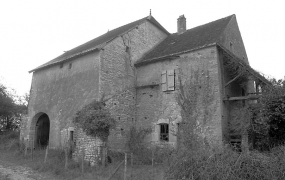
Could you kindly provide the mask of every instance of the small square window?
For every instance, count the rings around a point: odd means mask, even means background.
[[[169,139],[169,125],[165,123],[161,123],[163,124],[160,124],[160,140],[163,141],[167,141],[168,143]]]
[[[60,63],[60,68],[63,68],[63,63]]]
[[[72,67],[72,63],[69,63],[69,69],[73,68]]]
[[[231,42],[229,43],[230,47],[230,51],[234,52],[234,50],[233,43]]]

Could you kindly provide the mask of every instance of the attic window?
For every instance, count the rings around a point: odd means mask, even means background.
[[[72,67],[72,63],[69,64],[69,69],[73,68]]]
[[[174,91],[175,89],[175,71],[173,70],[166,70],[168,71],[163,71],[161,75],[161,79],[162,91]]]
[[[63,63],[60,63],[60,69],[63,68]]]
[[[169,125],[166,123],[162,123],[158,125],[160,125],[160,140],[163,141],[169,141]]]
[[[230,51],[233,52],[234,52],[233,45],[232,41],[231,43],[230,41]]]

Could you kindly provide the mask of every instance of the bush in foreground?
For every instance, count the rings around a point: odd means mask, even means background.
[[[285,167],[285,147],[281,147],[273,149],[270,153],[262,153],[256,152],[244,153],[240,153],[236,152],[229,148],[225,147],[224,151],[220,153],[212,153],[206,149],[201,149],[198,151],[184,151],[176,152],[173,156],[170,165],[166,171],[165,176],[166,180],[175,179],[197,179],[204,180],[202,179],[213,180],[241,180],[239,179],[248,180],[260,180],[283,179],[285,178],[285,173],[284,175]]]

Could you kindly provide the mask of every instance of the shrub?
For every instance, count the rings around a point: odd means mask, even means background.
[[[111,116],[110,112],[108,110],[105,106],[105,104],[102,100],[98,101],[95,100],[89,104],[85,106],[79,111],[76,114],[73,120],[73,122],[79,126],[79,128],[82,128],[85,133],[90,136],[97,137],[101,138],[104,141],[106,141],[109,135],[111,129],[115,127],[115,121]]]
[[[135,161],[133,162],[136,162],[144,164],[149,164],[151,163],[151,159],[152,153],[150,146],[146,144],[145,139],[146,136],[152,132],[151,128],[141,128],[141,127],[137,129],[136,127],[132,126],[130,129],[128,134],[127,135],[127,147],[134,155]]]
[[[248,153],[238,153],[227,147],[225,147],[223,152],[219,153],[211,153],[209,150],[205,149],[194,152],[195,151],[181,152],[173,155],[171,164],[167,170],[166,169],[165,177],[167,180],[174,179],[207,179],[211,180],[213,179],[226,180],[230,179],[233,180],[237,180],[241,179],[246,180],[259,180],[280,179],[284,179],[285,163],[285,147],[277,148],[273,149],[270,153],[262,153],[255,151]]]
[[[20,147],[19,140],[19,134],[21,134],[17,131],[6,131],[8,132],[4,132],[1,136],[0,134],[0,149],[11,150],[12,150],[16,149]]]

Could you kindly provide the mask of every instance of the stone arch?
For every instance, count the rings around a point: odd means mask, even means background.
[[[50,121],[49,117],[46,113],[42,112],[39,112],[33,117],[30,128],[30,132],[29,137],[30,135],[30,141],[34,143],[34,147],[45,147],[48,145],[50,133]]]

